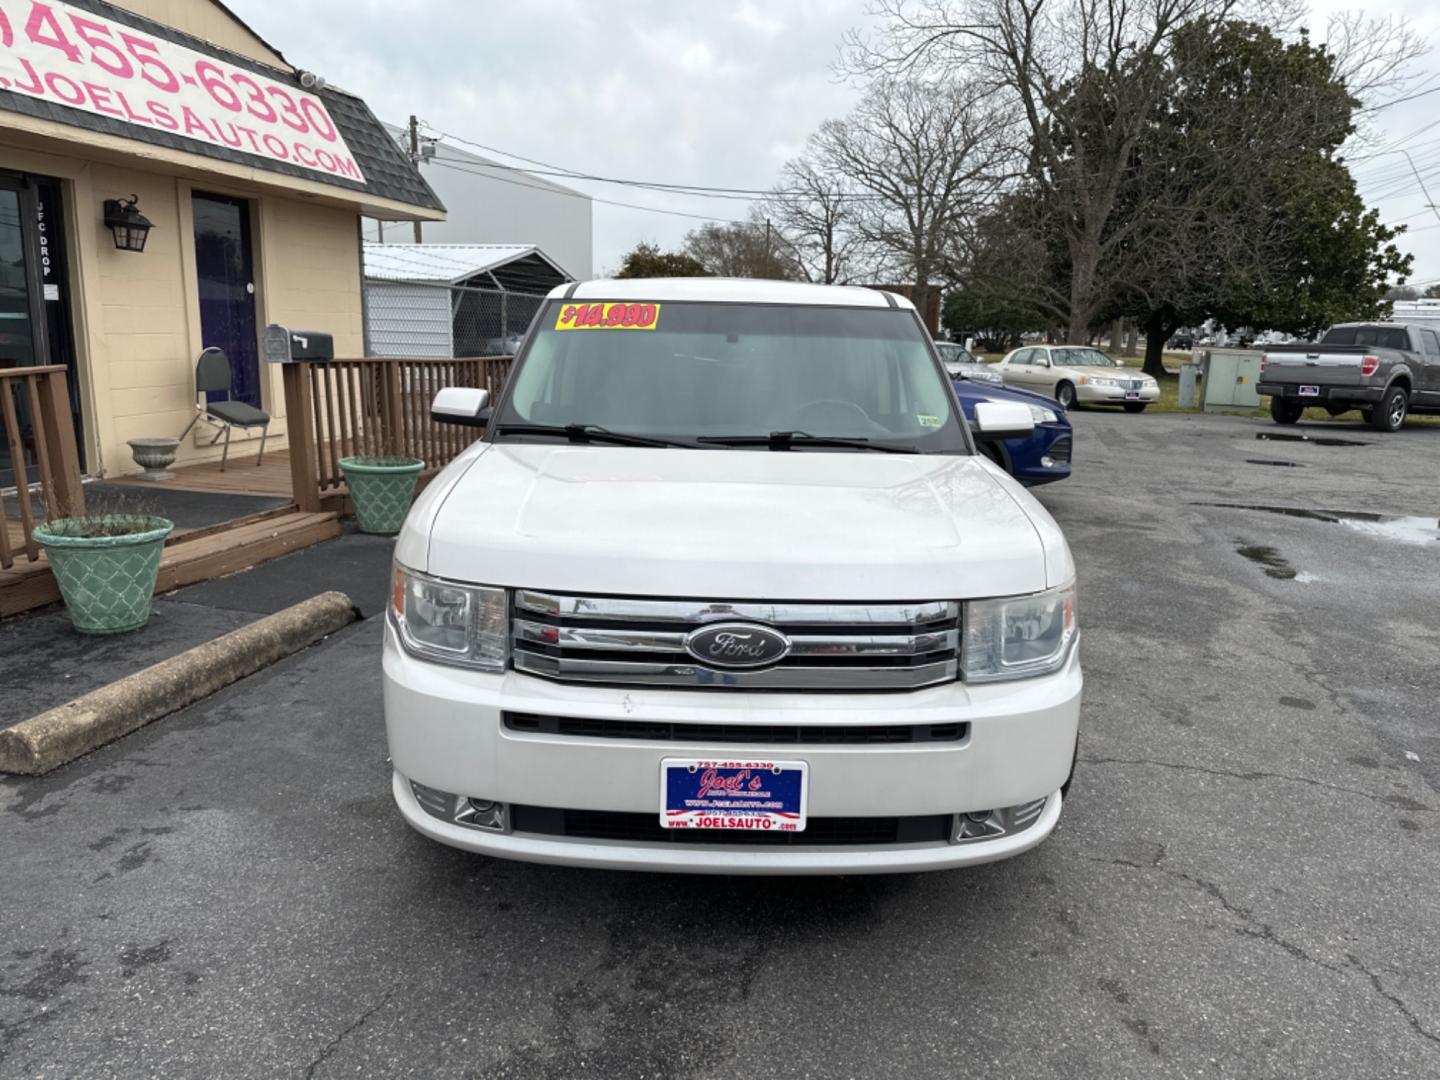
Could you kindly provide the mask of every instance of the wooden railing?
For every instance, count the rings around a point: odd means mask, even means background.
[[[339,494],[345,486],[339,460],[354,455],[410,455],[424,460],[426,478],[442,468],[474,441],[475,430],[431,421],[429,407],[436,392],[447,385],[489,389],[493,402],[503,386],[512,360],[510,356],[475,358],[388,358],[338,359],[323,363],[286,363],[283,370],[293,495],[301,510],[320,510],[326,497]]]
[[[40,549],[32,534],[36,523],[84,513],[84,496],[80,477],[79,458],[64,366],[0,368],[0,420],[9,453],[9,473],[0,484],[0,569],[10,569],[21,555],[34,562]],[[15,491],[7,497],[3,490],[12,475]],[[18,535],[14,535],[14,525],[18,521]]]

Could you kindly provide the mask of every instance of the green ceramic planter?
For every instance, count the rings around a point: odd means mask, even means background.
[[[34,539],[43,546],[75,629],[85,634],[116,634],[138,629],[148,622],[164,540],[175,527],[168,519],[153,516],[103,515],[85,519],[59,519],[34,527]],[[105,524],[133,524],[135,530],[119,536],[81,536]]]
[[[412,502],[418,477],[425,463],[415,458],[404,459],[358,456],[342,458],[339,463],[345,477],[350,496],[355,506],[357,523],[361,532],[392,536],[399,531]]]

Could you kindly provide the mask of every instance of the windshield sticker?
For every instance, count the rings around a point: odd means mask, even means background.
[[[660,304],[612,302],[602,303],[566,305],[561,309],[555,325],[556,331],[586,329],[609,329],[650,330],[657,327],[661,308]]]
[[[917,414],[917,421],[924,427],[931,428],[940,427],[942,422],[940,417],[926,414]]]

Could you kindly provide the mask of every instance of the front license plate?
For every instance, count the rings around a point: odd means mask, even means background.
[[[1299,396],[1305,396],[1318,397],[1320,394],[1320,387],[1317,385],[1301,385],[1298,389]]]
[[[660,782],[660,826],[673,829],[740,830],[756,832],[801,832],[805,830],[808,771],[806,761],[663,759]]]
[[[1131,390],[1125,392],[1124,396],[1126,400],[1139,400],[1141,396],[1139,390]]]

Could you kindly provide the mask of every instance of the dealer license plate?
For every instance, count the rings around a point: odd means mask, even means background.
[[[1141,396],[1139,390],[1130,390],[1125,392],[1124,396],[1126,400],[1139,400]]]
[[[1320,387],[1317,385],[1301,385],[1298,389],[1299,396],[1305,396],[1318,397],[1320,394]]]
[[[660,780],[660,823],[663,828],[680,829],[738,830],[757,832],[802,832],[806,825],[808,765],[801,761],[663,759]]]

